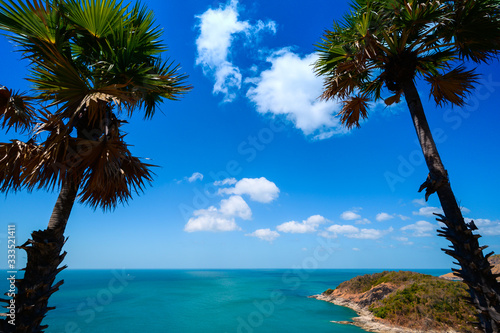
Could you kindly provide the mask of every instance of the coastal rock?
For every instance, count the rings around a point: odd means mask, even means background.
[[[382,321],[379,319],[374,317],[372,313],[365,307],[360,306],[358,303],[331,294],[329,295],[320,294],[311,296],[309,297],[329,302],[336,305],[350,308],[357,312],[357,317],[352,318],[352,321],[331,321],[334,323],[348,325],[354,325],[369,332],[380,333],[458,333],[456,330],[443,330],[439,331],[433,330],[418,330],[394,326]]]

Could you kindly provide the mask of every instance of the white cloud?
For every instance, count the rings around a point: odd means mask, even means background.
[[[239,69],[231,63],[228,59],[229,52],[232,41],[237,34],[243,32],[249,28],[249,23],[239,21],[237,8],[238,2],[234,0],[229,3],[216,9],[209,9],[201,15],[196,17],[200,20],[199,24],[200,34],[196,41],[198,55],[195,64],[202,65],[205,74],[211,74],[215,77],[214,93],[223,93],[225,101],[230,101],[235,98],[235,91],[239,90],[241,86],[242,77]]]
[[[251,219],[252,215],[251,209],[241,196],[234,195],[227,199],[221,200],[220,209],[220,213],[226,216],[237,216],[243,219],[247,220]]]
[[[219,194],[224,194],[249,195],[252,200],[263,203],[268,203],[274,200],[278,197],[280,191],[276,184],[270,181],[263,177],[259,178],[244,178],[237,182],[234,187],[228,188],[223,188],[219,189]]]
[[[190,182],[191,183],[196,181],[197,180],[203,180],[204,177],[203,174],[202,174],[198,172],[194,172],[188,179],[187,177],[188,182]]]
[[[426,203],[425,199],[415,199],[411,202],[416,206],[427,206],[427,201]]]
[[[386,230],[370,229],[360,229],[351,225],[332,225],[326,229],[330,234],[332,239],[333,238],[341,234],[348,238],[363,239],[378,239],[393,231],[392,227]],[[323,233],[322,236],[329,236]]]
[[[439,214],[443,214],[443,212],[441,208],[429,206],[425,206],[427,207],[422,207],[417,211],[415,212],[414,210],[413,215],[415,215],[427,217],[437,217],[433,214],[435,213]]]
[[[359,228],[355,227],[351,225],[333,225],[329,227],[328,226],[327,231],[337,234],[342,234],[355,233],[359,232]]]
[[[277,230],[281,232],[288,233],[310,233],[316,231],[316,226],[306,224],[294,221],[289,221],[277,226]]]
[[[349,238],[366,239],[378,239],[393,231],[393,230],[392,226],[390,228],[386,230],[368,229],[361,229],[359,233],[352,234],[348,234],[345,236]]]
[[[215,82],[213,90],[214,94],[223,93],[225,102],[231,102],[236,96],[237,91],[241,88],[242,76],[239,68],[230,61],[231,45],[235,38],[240,35],[248,39],[253,38],[261,31],[266,31],[276,32],[276,24],[272,22],[265,23],[259,20],[255,25],[251,25],[248,21],[239,21],[238,0],[232,0],[216,9],[209,9],[197,17],[200,20],[198,26],[200,33],[196,41],[197,51],[198,55],[195,63],[202,66],[205,74],[214,76]]]
[[[353,251],[360,251],[360,249],[358,248],[352,248]]]
[[[256,237],[262,240],[270,242],[274,241],[274,240],[281,235],[278,232],[270,230],[271,229],[268,228],[264,229],[259,229],[250,234],[246,234],[246,236]]]
[[[317,54],[310,54],[303,58],[287,49],[283,49],[273,53],[267,60],[271,65],[270,69],[262,71],[258,77],[246,80],[254,86],[247,91],[247,96],[256,106],[259,113],[270,113],[274,115],[283,115],[306,135],[315,135],[315,139],[326,139],[337,133],[345,133],[346,131],[341,125],[336,115],[340,109],[340,104],[335,101],[322,101],[318,99],[323,89],[323,79],[314,74],[312,65],[317,58]]]
[[[218,211],[215,207],[212,206],[207,209],[198,210],[193,213],[195,217],[190,218],[186,225],[184,229],[187,232],[209,231],[216,232],[221,232],[228,231],[239,230],[239,228],[236,224],[234,218],[225,216]]]
[[[361,218],[361,215],[360,215],[353,211],[345,211],[339,216],[344,220],[356,220]]]
[[[214,184],[216,186],[222,186],[229,185],[233,185],[237,183],[237,180],[234,178],[227,178],[221,181],[215,181]]]
[[[442,208],[438,207],[427,206],[427,203],[422,199],[416,199],[412,201],[417,205],[425,206],[418,209],[420,210],[412,212],[414,216],[415,215],[427,217],[436,217],[433,213],[444,215]],[[466,214],[471,213],[469,209],[465,207],[461,207],[460,210],[461,208],[462,213]]]
[[[369,219],[365,218],[355,221],[355,224],[369,224],[372,222]]]
[[[479,234],[487,236],[496,236],[500,235],[500,220],[492,221],[489,219],[475,219],[465,218],[465,222],[469,223],[474,220],[474,224],[477,226]]]
[[[392,219],[394,216],[384,212],[382,212],[376,215],[376,221],[380,222]]]
[[[231,231],[240,229],[235,222],[235,217],[238,217],[247,220],[251,219],[252,213],[246,202],[239,196],[231,196],[230,198],[221,200],[220,207],[219,209],[213,206],[212,206],[207,209],[202,209],[194,211],[194,217],[190,218],[185,226],[184,231],[189,232],[207,231],[218,232]]]
[[[402,231],[410,231],[412,232],[412,236],[417,237],[431,237],[437,226],[433,224],[426,221],[418,221],[418,222],[406,226],[401,228]]]
[[[288,233],[308,233],[315,232],[320,224],[327,222],[327,220],[322,216],[318,215],[314,215],[303,221],[302,222],[290,221],[277,226],[277,230],[281,232]]]

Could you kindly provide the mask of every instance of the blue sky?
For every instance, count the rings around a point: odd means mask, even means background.
[[[76,203],[67,228],[66,265],[73,268],[450,268],[453,260],[441,251],[449,243],[436,235],[437,223],[431,214],[440,210],[436,195],[425,202],[417,191],[427,172],[406,105],[402,103],[389,108],[376,103],[360,129],[346,131],[335,116],[339,103],[319,101],[323,81],[312,74],[311,63],[315,60],[314,47],[325,30],[348,10],[347,1],[193,1],[150,1],[143,1],[154,11],[159,25],[164,28],[164,40],[169,49],[168,56],[180,64],[194,89],[179,102],[166,102],[151,121],[135,115],[125,127],[128,142],[137,156],[150,158],[158,167],[153,185],[126,205],[106,213]],[[480,241],[500,254],[499,135],[500,69],[498,61],[477,67],[482,74],[480,84],[464,108],[437,108],[428,97],[428,88],[420,82],[418,86],[442,158],[449,173],[452,186],[467,218],[474,219],[483,237]],[[16,224],[18,244],[27,240],[31,231],[45,228],[58,193],[32,192],[10,193],[0,199],[1,218],[0,246],[6,245],[7,224]],[[24,79],[27,64],[3,37],[0,48],[3,64],[0,68],[0,83],[14,89],[26,90],[30,88]],[[11,132],[1,132],[0,141],[23,137]],[[24,265],[25,253],[19,250],[19,269]]]

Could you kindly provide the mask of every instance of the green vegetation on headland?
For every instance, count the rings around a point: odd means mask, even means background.
[[[475,308],[468,301],[468,294],[466,285],[458,281],[451,281],[438,277],[412,272],[402,271],[396,272],[390,271],[379,273],[359,276],[340,284],[335,290],[329,289],[322,294],[332,299],[339,297],[347,300],[369,310],[373,315],[383,323],[401,327],[425,331],[434,330],[441,330],[445,331],[451,329],[458,332],[480,332],[476,328],[477,317]]]

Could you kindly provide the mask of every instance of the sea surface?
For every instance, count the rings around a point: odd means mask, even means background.
[[[274,333],[278,332],[295,333],[358,333],[366,332],[354,326],[337,324],[331,322],[351,319],[355,314],[353,310],[306,297],[322,292],[358,275],[379,272],[383,270],[210,270],[117,270],[65,270],[58,276],[66,281],[50,300],[50,306],[56,306],[56,310],[50,311],[44,323],[49,324],[48,333],[130,333],[145,332],[204,333]],[[434,275],[446,274],[448,270],[416,270],[423,273]]]

